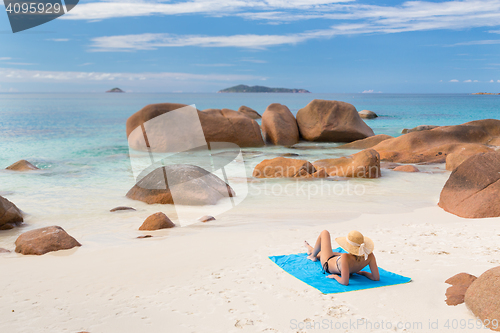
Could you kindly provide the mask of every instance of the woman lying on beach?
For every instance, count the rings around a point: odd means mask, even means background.
[[[324,272],[330,274],[328,277],[336,280],[343,285],[348,285],[350,274],[356,273],[375,281],[379,281],[380,277],[375,257],[373,253],[374,245],[373,241],[369,238],[363,236],[359,231],[350,231],[347,237],[340,237],[335,239],[338,244],[349,253],[343,253],[333,252],[332,249],[330,234],[327,230],[322,230],[313,249],[306,240],[305,245],[307,249],[308,256],[307,258],[313,261],[320,259]],[[371,272],[360,271],[368,265]]]

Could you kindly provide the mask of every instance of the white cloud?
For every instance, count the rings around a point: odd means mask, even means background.
[[[250,58],[242,58],[244,59],[240,59],[240,61],[245,62],[256,63],[260,64],[267,63],[267,61],[258,59]]]
[[[496,82],[493,80],[488,81],[491,83],[492,83]]]
[[[500,0],[480,0],[448,1],[439,3],[424,1],[409,1],[397,6],[377,6],[348,2],[319,0],[311,1],[284,1],[278,0],[265,2],[256,0],[246,1],[237,0],[232,2],[217,0],[196,0],[176,3],[143,2],[137,3],[105,2],[96,2],[80,5],[62,18],[71,19],[101,19],[113,17],[156,15],[173,15],[199,13],[214,16],[239,16],[255,20],[265,20],[271,23],[311,19],[325,19],[338,22],[328,28],[289,34],[279,34],[257,35],[253,34],[216,36],[196,35],[180,35],[165,33],[148,33],[135,35],[105,36],[92,39],[91,51],[121,51],[148,50],[164,47],[194,46],[201,47],[233,47],[261,49],[272,46],[300,43],[311,39],[330,38],[340,35],[346,35],[380,33],[384,34],[439,29],[457,29],[500,26]],[[453,45],[499,44],[500,40],[461,42]]]
[[[454,82],[452,83],[459,82],[459,80],[455,79],[453,79],[448,82]]]
[[[95,72],[75,72],[53,71],[23,70],[7,68],[0,68],[0,82],[69,82],[73,83],[78,82],[94,82],[99,81],[103,82],[110,81],[119,82],[142,81],[200,81],[219,81],[224,82],[241,81],[262,79],[262,77],[246,75],[202,74],[164,72],[156,73],[117,73]]]
[[[374,93],[374,90],[372,89],[368,90],[365,90],[361,93]]]
[[[11,59],[13,58],[7,57],[0,57],[0,61],[12,60]]]
[[[234,64],[220,63],[216,63],[212,64],[193,64],[194,66],[205,67],[230,67],[234,66]]]
[[[474,41],[471,41],[458,43],[450,45],[448,46],[460,46],[479,45],[491,45],[500,44],[500,40],[478,40]]]
[[[477,80],[472,81],[475,83],[480,82]]]
[[[118,51],[153,50],[162,47],[184,47],[188,46],[207,47],[233,47],[262,49],[271,46],[290,44],[296,44],[311,38],[319,38],[320,36],[314,33],[307,33],[284,35],[255,35],[251,34],[247,35],[218,36],[188,35],[180,36],[180,35],[156,33],[147,33],[145,34],[98,37],[91,39],[92,42],[90,50],[95,52]]]
[[[468,83],[472,82],[472,80],[468,79],[470,80],[465,80],[462,82]]]
[[[79,20],[99,20],[120,17],[132,17],[158,15],[204,14],[213,16],[232,15],[236,15],[248,10],[266,11],[279,9],[290,10],[306,10],[325,9],[335,4],[351,2],[355,0],[266,0],[234,0],[230,1],[224,0],[195,0],[172,3],[165,3],[155,0],[134,2],[129,0],[127,1],[105,1],[85,3],[81,3],[70,12],[62,17],[62,19]]]
[[[500,34],[500,30],[489,30],[491,31],[487,31],[490,33]]]
[[[500,80],[497,80],[498,83],[500,83]]]
[[[70,40],[71,39],[65,38],[53,38],[49,39],[45,39],[48,41],[61,42],[66,42]]]

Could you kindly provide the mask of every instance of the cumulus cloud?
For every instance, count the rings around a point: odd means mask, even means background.
[[[472,80],[468,79],[470,80],[465,80],[462,82],[468,83],[472,82]]]
[[[448,82],[454,82],[452,83],[459,82],[459,80],[455,79],[453,79]]]
[[[65,38],[53,38],[49,39],[45,39],[48,41],[61,42],[66,42],[70,40],[71,39]]]

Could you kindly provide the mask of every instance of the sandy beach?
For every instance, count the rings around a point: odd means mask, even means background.
[[[445,305],[446,279],[463,271],[476,275],[499,264],[498,255],[500,234],[496,233],[498,219],[463,219],[445,212],[436,205],[440,194],[433,189],[440,187],[447,177],[447,173],[435,173],[437,183],[413,198],[425,207],[413,209],[394,202],[394,213],[376,212],[375,191],[352,199],[374,213],[366,213],[337,209],[335,197],[317,196],[312,200],[306,196],[251,195],[239,206],[207,223],[195,223],[185,227],[151,232],[137,232],[129,225],[128,245],[99,248],[87,247],[50,253],[43,256],[23,256],[13,253],[0,255],[3,274],[0,279],[3,291],[0,297],[1,332],[231,332],[433,332],[471,332],[481,329],[460,328],[477,320],[463,304],[453,307]],[[286,273],[269,260],[268,256],[304,252],[303,241],[313,242],[321,230],[327,229],[334,235],[345,235],[354,227],[372,238],[376,245],[375,252],[380,267],[412,278],[412,283],[346,293],[325,295]],[[387,182],[418,186],[412,178],[433,176],[429,174],[414,175],[383,170]],[[139,221],[157,210],[158,205],[136,204],[138,212],[123,212],[121,216]],[[85,245],[86,236],[70,229],[70,233]],[[132,239],[141,234],[153,234],[153,239]],[[279,207],[279,214],[269,213]]]

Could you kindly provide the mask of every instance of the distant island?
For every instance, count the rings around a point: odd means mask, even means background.
[[[218,91],[218,93],[311,93],[307,90],[303,89],[298,89],[276,88],[271,88],[263,86],[254,86],[240,85],[235,86]]]
[[[483,92],[479,92],[477,93],[472,93],[472,95],[500,95],[500,93],[489,93]]]
[[[124,93],[124,91],[119,88],[116,87],[114,88],[105,92],[109,93]]]

